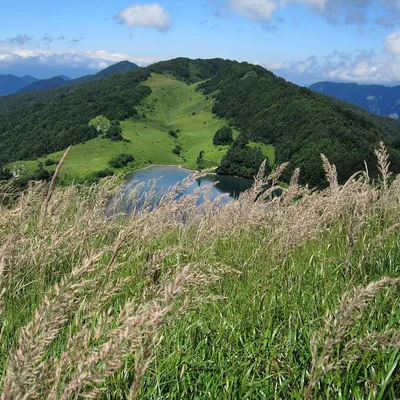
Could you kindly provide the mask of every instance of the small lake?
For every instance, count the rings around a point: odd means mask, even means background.
[[[154,193],[154,203],[156,203],[168,190],[181,182],[195,172],[178,167],[172,166],[154,166],[132,172],[125,175],[125,183],[121,195],[121,201],[128,197],[130,192],[139,184],[143,185],[138,193],[140,197],[153,188]],[[224,201],[228,201],[237,197],[243,192],[250,188],[252,184],[251,180],[228,176],[212,174],[208,174],[198,179],[191,185],[182,189],[176,194],[176,200],[187,194],[191,194],[198,188],[206,185],[215,184],[208,192],[208,198],[214,200],[223,193],[228,195]]]

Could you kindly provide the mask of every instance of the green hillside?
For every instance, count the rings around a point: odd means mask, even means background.
[[[376,167],[374,150],[382,139],[388,145],[394,171],[400,173],[400,125],[398,121],[386,123],[386,118],[370,117],[368,113],[351,105],[341,103],[302,87],[297,86],[278,77],[261,67],[241,62],[228,70],[218,73],[211,79],[201,85],[201,89],[207,94],[217,93],[213,111],[217,115],[231,121],[242,134],[240,139],[243,144],[249,141],[258,141],[275,146],[278,163],[290,162],[289,173],[297,167],[301,168],[302,180],[314,186],[322,184],[324,173],[320,161],[320,153],[326,154],[331,161],[338,166],[339,181],[343,182],[356,171],[363,169],[365,160],[371,173],[376,174]],[[233,150],[227,156],[227,162],[236,155]],[[240,145],[235,148],[240,149]]]
[[[152,74],[150,78],[141,84],[151,89],[151,95],[136,107],[139,115],[121,122],[122,134],[125,140],[116,142],[99,136],[84,143],[73,146],[63,166],[61,176],[66,182],[75,179],[81,180],[96,172],[110,168],[109,161],[122,153],[129,153],[135,158],[126,168],[115,171],[121,172],[139,168],[152,164],[170,164],[179,165],[192,169],[197,169],[196,159],[201,151],[204,151],[204,168],[218,166],[228,147],[224,146],[214,146],[212,140],[215,132],[226,124],[225,120],[217,118],[211,112],[213,100],[205,96],[196,90],[197,84],[188,85],[169,75]],[[37,167],[37,161],[21,161],[8,164],[13,171],[20,170],[25,166],[28,173],[32,173]],[[56,165],[46,166],[46,160],[59,160],[64,151],[53,153],[39,159],[51,173]],[[260,145],[267,156],[273,160],[273,147]],[[180,155],[174,154],[173,150],[178,144],[182,148]],[[172,129],[176,134],[176,138],[168,134]]]
[[[393,171],[400,172],[400,122],[374,116],[363,110],[290,83],[259,66],[220,59],[198,60],[180,58],[155,64],[148,67],[117,74],[90,82],[70,84],[55,90],[11,96],[5,101],[0,98],[0,166],[23,160],[28,170],[38,168],[35,159],[60,158],[60,152],[70,145],[75,145],[70,154],[70,164],[64,171],[68,179],[82,179],[96,172],[105,175],[123,170],[109,170],[108,165],[110,159],[127,152],[136,160],[126,168],[137,168],[150,164],[177,164],[196,169],[196,159],[201,151],[205,152],[204,166],[219,166],[218,173],[252,177],[256,172],[263,158],[266,154],[270,165],[290,161],[290,166],[283,178],[287,180],[294,168],[301,167],[301,180],[313,186],[324,186],[323,170],[319,161],[320,153],[326,154],[338,167],[339,181],[342,182],[367,163],[371,177],[377,174],[373,151],[381,140],[385,142],[391,156]],[[230,147],[215,147],[210,142],[215,131],[226,124],[236,129],[235,140]],[[122,128],[112,128],[117,136],[104,140],[104,134],[89,126],[89,121],[102,115]],[[254,146],[263,147],[263,154]],[[50,173],[55,166],[48,165]]]
[[[200,152],[204,151],[204,161],[203,168],[217,167],[229,146],[214,146],[212,140],[216,131],[225,125],[227,121],[215,117],[211,111],[213,101],[196,90],[197,84],[188,85],[169,75],[154,74],[141,84],[151,88],[151,94],[137,107],[138,115],[125,121],[121,122],[122,134],[125,140],[116,142],[100,136],[72,147],[61,172],[61,177],[66,183],[74,179],[82,180],[99,171],[110,169],[109,161],[122,153],[129,153],[135,158],[126,168],[113,170],[117,172],[122,172],[140,168],[153,164],[166,164],[179,165],[191,169],[197,169],[196,160]],[[59,160],[64,152],[60,151],[53,153],[41,158],[37,161],[19,161],[8,164],[12,171],[20,171],[26,168],[28,174],[33,173],[41,161],[49,172],[54,171],[55,165],[46,166],[46,160]],[[274,163],[274,147],[261,144],[252,143],[251,147],[260,147],[265,155]],[[173,150],[178,144],[182,148],[180,155],[174,154]],[[173,130],[176,134],[176,138],[168,133]],[[233,134],[237,137],[238,131]]]

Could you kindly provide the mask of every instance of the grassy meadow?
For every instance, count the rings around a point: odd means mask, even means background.
[[[298,185],[298,169],[280,198],[273,197],[274,186],[261,196],[257,196],[264,184],[277,182],[284,166],[280,166],[266,180],[260,173],[252,189],[228,204],[217,201],[196,207],[197,195],[185,196],[176,202],[172,193],[156,208],[146,207],[127,215],[104,216],[113,206],[109,199],[120,189],[114,178],[91,186],[55,187],[46,183],[34,183],[20,196],[3,185],[0,208],[1,336],[0,356],[1,388],[4,399],[74,399],[78,398],[133,399],[395,399],[400,397],[400,306],[399,302],[400,266],[400,177],[390,176],[385,148],[377,152],[382,177],[372,182],[365,171],[357,174],[344,185],[338,186],[335,167],[322,158],[330,187],[320,193]]]
[[[139,118],[121,121],[122,135],[127,141],[116,142],[100,137],[72,147],[61,172],[60,176],[66,183],[70,183],[74,180],[81,181],[91,174],[100,171],[110,168],[108,161],[122,153],[131,154],[135,160],[126,167],[121,169],[114,169],[117,174],[145,167],[154,164],[180,165],[193,170],[197,169],[196,160],[200,152],[204,150],[204,168],[217,167],[227,150],[228,146],[213,146],[213,136],[217,130],[226,125],[226,121],[215,116],[211,111],[213,98],[196,91],[197,84],[188,85],[168,75],[153,74],[143,84],[151,88],[152,94],[144,100],[138,110]],[[46,159],[59,160],[64,152],[56,152],[38,160],[14,162],[9,165],[11,170],[21,169],[22,164],[29,174],[36,169],[38,161],[45,163]],[[261,144],[257,144],[263,151],[273,165],[275,161],[274,147]],[[180,155],[173,154],[173,150],[179,144],[182,149]],[[172,137],[167,133],[172,130],[178,131],[177,138]],[[50,172],[54,172],[55,166],[43,166]],[[239,134],[235,130],[234,137]]]

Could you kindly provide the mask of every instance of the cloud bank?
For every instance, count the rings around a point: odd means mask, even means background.
[[[287,79],[304,84],[308,84],[323,80],[365,83],[390,84],[400,84],[400,29],[387,36],[383,43],[385,52],[385,55],[380,57],[372,50],[368,51],[359,51],[352,53],[345,53],[336,51],[329,55],[322,57],[318,57],[313,55],[304,60],[299,61],[274,64],[265,64],[264,66]]]
[[[72,70],[74,69],[78,71],[84,70],[96,72],[118,62],[126,60],[133,62],[139,65],[144,66],[159,60],[154,58],[135,58],[123,53],[111,53],[104,50],[83,50],[55,51],[43,49],[29,49],[18,46],[12,46],[0,44],[0,74],[3,73],[1,70],[12,68],[19,71],[24,66],[29,72],[29,68],[37,70],[37,67],[51,67],[52,72],[60,68],[61,69],[67,66]]]

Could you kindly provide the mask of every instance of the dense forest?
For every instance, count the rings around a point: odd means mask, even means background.
[[[222,59],[198,60],[180,58],[161,62],[137,70],[128,63],[109,69],[111,76],[96,79],[89,82],[68,84],[59,88],[40,92],[20,94],[0,99],[0,166],[15,160],[32,159],[63,149],[72,144],[80,143],[97,136],[99,132],[88,125],[90,119],[102,114],[110,120],[123,120],[135,115],[137,105],[151,93],[151,89],[142,84],[152,72],[170,74],[186,83],[201,82],[197,88],[213,100],[213,111],[217,117],[226,119],[230,125],[240,131],[240,135],[231,145],[218,170],[219,173],[251,177],[257,169],[262,159],[260,151],[256,148],[248,146],[249,142],[272,144],[276,149],[276,163],[290,162],[286,178],[297,165],[302,169],[302,181],[314,186],[320,186],[324,179],[319,153],[324,153],[337,167],[340,180],[344,180],[357,170],[364,168],[364,159],[368,164],[371,175],[376,172],[374,150],[382,139],[388,147],[394,172],[400,172],[400,122],[370,114],[365,110],[290,83],[259,66]],[[118,74],[118,69],[124,69],[135,69]]]
[[[299,165],[302,171],[302,180],[318,187],[323,181],[323,170],[320,159],[320,153],[324,153],[337,167],[340,180],[345,180],[356,171],[364,168],[364,159],[368,164],[371,174],[376,171],[374,150],[382,139],[388,146],[394,171],[400,172],[400,124],[396,121],[387,122],[383,119],[366,117],[365,112],[353,106],[349,107],[344,103],[332,101],[327,97],[290,83],[259,66],[241,63],[215,75],[212,79],[199,85],[199,89],[208,95],[215,93],[214,113],[231,121],[241,133],[240,140],[241,144],[234,146],[238,153],[235,158],[232,153],[226,155],[238,165],[237,158],[244,154],[243,149],[248,141],[256,141],[275,145],[277,163],[289,161],[291,166],[288,173]],[[229,160],[225,159],[222,163],[225,167]]]

